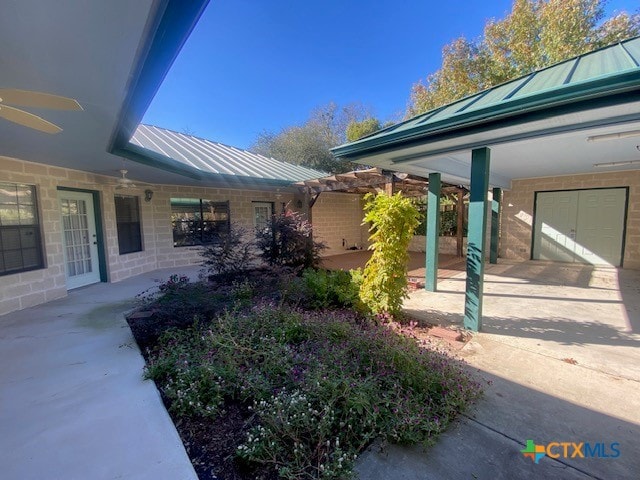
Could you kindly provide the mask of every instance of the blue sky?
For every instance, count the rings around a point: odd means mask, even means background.
[[[340,105],[358,101],[372,108],[374,114],[383,120],[401,116],[406,107],[412,85],[440,67],[442,47],[460,35],[473,39],[480,35],[487,19],[504,17],[511,7],[512,0],[493,0],[487,1],[429,0],[327,0],[320,2],[293,0],[212,0],[173,66],[142,122],[180,131],[189,131],[195,135],[247,149],[261,131],[273,131],[304,122],[313,108],[333,101]],[[638,1],[612,0],[607,3],[607,12],[636,10]]]

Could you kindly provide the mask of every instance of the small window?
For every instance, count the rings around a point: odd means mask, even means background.
[[[252,202],[253,208],[253,223],[256,231],[262,232],[263,231],[270,226],[273,213],[273,203],[269,202]]]
[[[173,233],[174,246],[181,246],[200,245],[214,243],[220,239],[221,235],[228,233],[230,225],[229,202],[214,202],[209,200],[184,198],[171,198],[171,218]]]
[[[119,249],[121,255],[135,252],[142,251],[142,245],[139,202],[138,197],[134,196],[117,195],[115,199],[116,218]]]
[[[44,267],[36,194],[35,186],[6,183],[0,183],[0,275],[4,275],[37,269]]]

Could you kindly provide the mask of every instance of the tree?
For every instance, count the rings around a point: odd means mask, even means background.
[[[604,0],[515,0],[511,11],[503,20],[491,20],[486,23],[483,37],[475,41],[470,41],[462,37],[443,47],[443,61],[441,69],[428,76],[425,83],[419,82],[413,86],[407,116],[413,116],[545,67],[624,39],[640,34],[640,14],[623,12],[604,21]]]
[[[347,126],[352,122],[360,121],[371,116],[366,108],[356,103],[339,107],[333,102],[323,106],[319,107],[312,111],[307,121],[303,124],[285,128],[278,133],[264,132],[258,136],[251,149],[257,153],[290,163],[297,164],[324,171],[334,173],[345,172],[353,169],[353,164],[346,162],[338,162],[331,153],[330,149],[346,142],[346,134]]]
[[[373,117],[369,117],[361,121],[352,120],[347,126],[346,131],[346,139],[348,142],[352,142],[376,132],[382,128],[378,119]]]

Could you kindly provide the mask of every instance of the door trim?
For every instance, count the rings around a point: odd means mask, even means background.
[[[625,190],[625,197],[623,217],[623,224],[621,248],[621,260],[618,268],[624,268],[624,261],[626,242],[629,202],[629,198],[630,186],[610,186],[608,187],[579,188],[571,189],[546,190],[534,191],[533,212],[531,229],[530,254],[529,259],[533,261],[535,236],[535,230],[537,211],[537,201],[539,193],[570,192],[577,191],[607,190],[620,189]],[[559,263],[567,263],[565,262],[556,262]]]
[[[106,247],[103,223],[102,220],[102,205],[100,199],[100,192],[93,190],[58,186],[56,191],[62,191],[86,193],[92,195],[95,221],[97,245],[100,282],[108,282],[106,256],[105,246]]]

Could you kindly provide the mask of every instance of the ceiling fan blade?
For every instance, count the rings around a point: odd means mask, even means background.
[[[80,104],[74,99],[56,95],[39,92],[15,89],[0,89],[0,102],[17,106],[28,107],[43,108],[61,110],[83,110]]]
[[[24,111],[5,105],[0,105],[0,117],[15,123],[34,129],[47,133],[54,134],[58,133],[63,130],[56,125],[43,119],[40,117]]]

